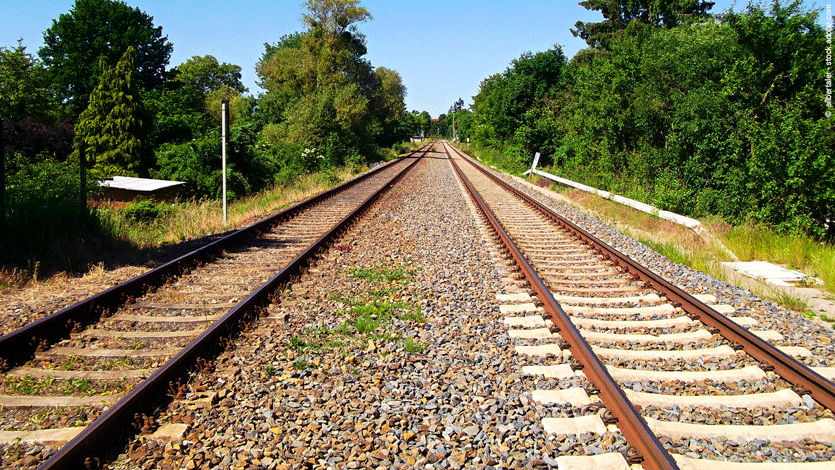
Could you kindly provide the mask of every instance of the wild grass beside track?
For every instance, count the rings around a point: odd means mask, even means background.
[[[565,195],[582,207],[598,214],[601,220],[637,239],[673,261],[727,281],[727,274],[719,263],[732,260],[719,246],[707,243],[692,231],[650,214],[643,213],[601,197],[549,182],[550,188]],[[835,247],[831,244],[822,244],[807,236],[792,234],[782,234],[767,226],[751,223],[735,226],[725,223],[718,216],[702,220],[703,225],[726,247],[742,261],[766,261],[794,269],[821,280],[825,290],[835,294]],[[465,144],[455,144],[464,152],[476,156],[486,164],[495,166],[518,175],[524,170],[509,168],[505,164],[515,162],[513,158],[504,157],[496,149],[481,149]],[[757,293],[792,308],[785,303],[799,303],[803,299],[787,298],[785,293],[771,292]]]

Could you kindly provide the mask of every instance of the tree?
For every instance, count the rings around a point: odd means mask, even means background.
[[[96,86],[99,76],[103,73],[102,64],[115,64],[129,47],[134,47],[136,54],[134,83],[138,89],[152,89],[162,84],[173,46],[162,33],[162,28],[154,26],[152,17],[117,0],[77,0],[69,13],[60,15],[44,33],[44,45],[38,53],[46,67],[58,99],[69,105],[72,113],[77,114],[87,107],[90,95]],[[102,55],[107,59],[103,62],[99,60]]]
[[[560,47],[556,46],[549,50],[536,53],[526,52],[513,61],[503,74],[496,74],[482,81],[478,94],[473,97],[473,107],[475,114],[472,124],[473,136],[480,140],[494,145],[512,138],[516,135],[518,129],[523,126],[532,126],[527,117],[528,111],[561,86],[563,82],[563,72],[567,61]],[[527,147],[529,143],[519,142]]]
[[[246,93],[248,91],[241,81],[241,66],[227,63],[219,63],[214,56],[207,55],[205,56],[195,56],[174,68],[174,80],[179,81],[189,88],[205,95],[206,94],[224,87],[235,90],[240,94]]]
[[[651,27],[673,27],[683,23],[702,20],[708,17],[708,11],[714,6],[715,2],[700,0],[585,0],[578,3],[588,10],[601,11],[605,21],[590,23],[579,21],[571,31],[575,37],[579,36],[587,42],[589,46],[600,49],[609,49],[611,38],[624,33],[628,28],[636,29]]]
[[[320,29],[324,31],[336,35],[341,36],[346,32],[356,32],[355,25],[361,22],[372,19],[370,13],[363,7],[359,6],[359,0],[307,0],[305,5],[309,13],[302,16],[304,20],[312,30]]]
[[[26,116],[38,117],[48,114],[54,107],[47,77],[44,69],[37,59],[27,52],[20,41],[15,49],[0,48],[0,118],[18,120]]]
[[[263,132],[265,140],[271,145],[280,144],[286,148],[302,144],[306,149],[314,148],[320,151],[316,165],[321,167],[357,159],[371,150],[375,144],[385,144],[401,133],[400,119],[404,113],[403,97],[406,93],[398,73],[384,68],[375,70],[364,57],[366,53],[365,38],[356,28],[356,24],[371,18],[370,14],[354,0],[307,0],[308,13],[303,16],[309,28],[306,32],[285,36],[275,45],[265,45],[266,51],[256,67],[260,82],[267,91],[259,100],[255,121],[267,117]],[[313,163],[305,161],[304,168],[310,168]]]
[[[130,46],[114,67],[108,67],[102,57],[100,67],[103,71],[100,77],[96,88],[91,95],[89,107],[82,113],[76,126],[76,152],[80,152],[83,146],[88,163],[98,169],[106,176],[117,175],[136,176],[142,169],[143,138],[145,131],[142,120],[142,111],[133,82],[134,65],[137,52]]]
[[[378,66],[374,71],[375,87],[370,96],[371,100],[369,104],[370,111],[381,127],[381,135],[377,142],[383,146],[388,146],[410,136],[404,129],[403,133],[399,132],[400,122],[406,115],[404,100],[406,93],[406,89],[399,74],[393,70]]]

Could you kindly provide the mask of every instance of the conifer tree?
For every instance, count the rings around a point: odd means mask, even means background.
[[[90,96],[90,104],[82,113],[76,128],[76,155],[79,151],[79,146],[84,145],[88,166],[98,169],[104,176],[120,175],[125,176],[137,176],[141,166],[143,126],[141,109],[136,90],[132,83],[136,53],[134,47],[129,47],[114,67],[108,67],[103,57],[101,65],[103,72],[94,91]]]
[[[708,13],[715,3],[703,0],[584,0],[578,4],[589,10],[601,11],[605,21],[590,23],[579,21],[571,31],[575,37],[579,36],[587,42],[589,46],[601,49],[608,49],[610,41],[631,27],[664,27],[669,28],[684,23],[702,20],[708,17]]]

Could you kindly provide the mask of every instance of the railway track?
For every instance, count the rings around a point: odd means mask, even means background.
[[[788,342],[790,328],[754,313],[737,313],[706,296],[694,300],[619,254],[605,252],[585,231],[509,194],[451,148],[438,145],[404,180],[390,191],[351,230],[327,230],[337,236],[334,246],[304,270],[285,268],[252,294],[260,279],[286,265],[291,238],[301,252],[320,253],[317,236],[295,217],[316,216],[316,208],[289,212],[239,237],[248,242],[225,245],[198,260],[181,260],[157,282],[137,281],[139,291],[103,295],[79,308],[74,319],[86,329],[70,334],[75,323],[50,323],[68,337],[56,339],[26,331],[12,348],[0,349],[9,366],[5,386],[32,386],[55,392],[45,408],[28,392],[24,408],[4,408],[0,415],[4,428],[42,429],[63,421],[65,427],[96,421],[43,464],[43,468],[98,468],[97,456],[117,468],[467,468],[471,467],[550,468],[627,468],[630,462],[649,468],[770,470],[790,461],[802,469],[832,468],[835,461],[828,394],[832,384],[817,379],[834,373],[827,368],[793,372],[780,369],[834,364],[830,348],[810,343],[807,352]],[[461,191],[447,159],[455,161],[507,233],[506,241],[517,245],[519,260],[482,224],[489,241],[481,240]],[[69,356],[47,360],[47,353],[82,345],[85,351],[130,350],[131,360]],[[709,310],[719,310],[753,335],[777,346],[776,351],[746,352],[746,333],[734,332]],[[6,456],[32,469],[48,453],[21,443],[6,447]],[[168,347],[172,354],[195,334],[207,339],[204,352],[153,356]],[[385,306],[401,311],[359,318],[362,308]],[[59,397],[84,397],[92,403],[55,407]],[[402,276],[393,282],[360,280],[362,274]],[[109,396],[126,395],[122,402],[102,404],[100,394],[106,383]],[[773,464],[748,463],[739,468],[723,460],[752,462],[773,459]],[[124,306],[117,308],[99,302],[108,295]],[[257,269],[247,270],[246,253],[253,253]],[[360,333],[359,320],[380,329]],[[97,391],[69,389],[73,381]],[[85,320],[83,314],[104,317],[101,323]],[[768,355],[777,355],[783,365],[768,364]],[[34,352],[45,339],[48,350]],[[214,332],[199,330],[211,322]]]
[[[520,193],[445,143],[444,149],[503,244],[506,256],[521,273],[507,283],[529,285],[535,294],[517,287],[518,293],[501,296],[505,319],[519,355],[542,358],[523,372],[559,381],[559,387],[531,390],[532,400],[551,406],[552,417],[542,419],[545,432],[562,436],[589,433],[622,433],[633,448],[591,456],[562,456],[562,464],[595,467],[626,468],[629,463],[641,463],[644,468],[750,468],[725,462],[738,447],[754,441],[757,445],[749,464],[752,469],[779,468],[756,463],[763,455],[777,457],[776,462],[796,462],[800,468],[833,468],[835,386],[820,374],[832,377],[832,368],[810,368],[801,361],[813,356],[809,350],[795,346],[780,347],[782,336],[778,331],[758,329],[755,318],[724,315],[704,303],[716,303],[713,297],[694,298],[611,248],[572,223]]]
[[[0,360],[5,370],[0,401],[2,428],[0,444],[15,445],[14,454],[31,453],[30,466],[51,452],[31,451],[25,446],[59,448],[40,468],[97,468],[99,459],[115,449],[133,433],[152,433],[158,429],[153,415],[163,403],[188,392],[188,377],[195,371],[213,369],[213,356],[229,347],[238,331],[246,331],[281,286],[289,283],[332,239],[347,228],[377,198],[426,153],[426,147],[413,155],[396,160],[189,254],[0,338]]]

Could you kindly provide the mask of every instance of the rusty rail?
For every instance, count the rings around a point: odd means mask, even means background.
[[[470,195],[514,259],[535,292],[539,300],[543,302],[545,311],[550,314],[556,330],[569,345],[573,356],[581,363],[583,372],[600,390],[600,397],[607,409],[612,411],[618,420],[619,427],[629,443],[636,448],[643,460],[642,465],[648,469],[667,470],[679,468],[676,463],[626,397],[622,390],[558,303],[492,212],[452,158],[450,160],[457,173],[469,191]]]
[[[366,179],[398,160],[394,160],[373,170],[298,203],[290,206],[273,215],[221,238],[200,248],[113,287],[74,304],[12,332],[0,337],[0,366],[5,362],[7,368],[29,359],[41,343],[51,344],[61,339],[68,337],[75,324],[87,325],[95,322],[107,311],[118,308],[130,299],[141,297],[150,289],[164,284],[168,281],[190,271],[199,261],[205,261],[214,257],[223,250],[238,243],[248,236],[267,231],[276,224],[292,217],[297,213],[333,196],[341,191]]]
[[[707,326],[717,328],[722,336],[738,344],[747,353],[763,363],[774,367],[774,372],[793,385],[803,394],[808,393],[816,402],[835,412],[835,384],[766,341],[753,334],[724,315],[716,311],[686,292],[617,251],[585,230],[560,216],[481,167],[471,163],[483,173],[552,220],[578,237],[595,247],[597,251],[626,271],[635,275],[650,286],[663,293],[674,305],[679,306],[694,319],[698,319]],[[452,147],[463,158],[472,161],[465,154]]]
[[[135,433],[129,425],[137,412],[151,415],[162,405],[171,399],[169,395],[169,382],[185,383],[190,372],[199,369],[199,364],[205,364],[223,350],[222,339],[236,336],[242,321],[247,322],[256,316],[256,311],[269,301],[269,296],[280,286],[286,283],[336,236],[343,232],[389,188],[402,178],[425,154],[427,150],[422,149],[422,154],[402,170],[379,190],[370,196],[358,207],[312,244],[261,286],[240,302],[185,348],[101,416],[39,467],[40,470],[67,470],[83,468],[85,459],[99,456],[108,452]],[[336,194],[328,190],[329,195]]]

